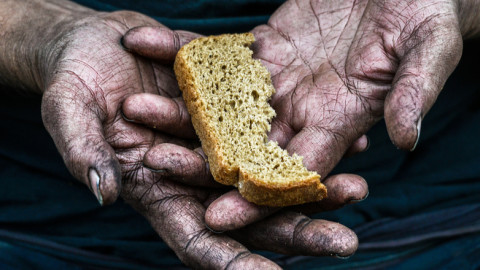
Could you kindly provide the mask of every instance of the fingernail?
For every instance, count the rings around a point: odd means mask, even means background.
[[[208,160],[208,158],[201,147],[197,147],[199,148],[195,148],[193,151],[200,155],[204,160],[206,163]]]
[[[214,233],[219,234],[224,233],[224,231],[218,231],[214,230],[211,228],[205,223],[204,222],[205,227],[210,231]]]
[[[131,50],[125,46],[124,41],[124,37],[123,35],[120,39],[120,44],[123,48],[125,50],[129,52],[131,52]]]
[[[337,254],[333,255],[337,258],[342,259],[347,259],[351,257],[352,256],[344,256]]]
[[[370,139],[367,135],[366,137],[367,141],[367,145],[363,151],[364,152],[365,152],[369,149],[370,145]]]
[[[143,167],[149,170],[150,171],[157,173],[168,173],[168,170],[166,169],[154,169],[144,164],[143,163]]]
[[[210,168],[208,160],[208,158],[201,147],[197,147],[199,148],[195,148],[193,151],[200,155],[204,160],[206,168],[206,171],[209,172],[210,172]]]
[[[367,193],[363,198],[350,200],[349,203],[355,203],[363,201],[369,196],[369,192],[367,192]]]
[[[103,206],[103,199],[102,195],[100,191],[100,177],[98,173],[95,168],[90,168],[88,174],[91,189],[96,197],[99,203]]]
[[[123,119],[128,122],[136,123],[137,122],[133,120],[126,117],[122,110],[120,110],[120,113]]]
[[[421,128],[422,118],[420,117],[417,123],[417,137],[414,145],[410,150],[410,151],[414,151],[417,146],[417,145],[419,141]]]

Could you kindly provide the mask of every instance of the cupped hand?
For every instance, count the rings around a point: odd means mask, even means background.
[[[270,71],[276,92],[270,101],[278,116],[273,120],[269,138],[276,141],[290,152],[304,156],[304,165],[325,177],[342,157],[365,147],[365,133],[384,116],[392,142],[401,149],[414,150],[420,135],[421,121],[436,99],[446,80],[458,62],[462,52],[462,41],[455,2],[430,0],[414,1],[320,1],[298,0],[285,2],[272,16],[267,24],[256,27],[253,31],[257,40],[254,44],[254,56],[260,59]],[[207,211],[207,220],[215,228],[234,228],[240,224],[247,224],[271,213],[277,209],[256,207],[245,203],[238,207],[239,196],[233,193],[223,197],[221,202],[212,204]],[[368,195],[368,189],[358,176],[348,175],[326,177],[329,199],[299,207],[303,212],[314,212],[337,208],[342,200],[350,194],[358,200],[360,194]],[[329,187],[329,183],[342,186],[341,193]],[[238,209],[250,214],[245,218]]]
[[[287,2],[274,13],[267,24],[252,30],[256,37],[255,54],[269,69],[277,91],[270,102],[278,114],[273,121],[270,138],[277,141],[290,152],[304,156],[304,162],[307,167],[324,175],[328,174],[355,140],[367,132],[371,126],[384,117],[391,140],[399,148],[413,150],[419,138],[422,119],[431,107],[448,77],[460,59],[463,48],[455,1],[422,0],[418,1],[316,1],[300,0]]]
[[[253,31],[257,40],[254,44],[254,56],[260,59],[271,72],[276,91],[270,102],[278,115],[273,120],[269,138],[278,142],[281,147],[304,157],[304,165],[325,177],[343,156],[351,154],[353,149],[364,149],[365,133],[384,116],[388,132],[394,144],[401,149],[413,150],[418,142],[422,119],[433,104],[447,79],[459,61],[462,49],[460,26],[457,17],[456,2],[431,0],[413,1],[319,1],[298,0],[285,2],[272,16],[267,24],[256,27]],[[256,207],[247,204],[243,207],[232,207],[239,196],[233,193],[224,197],[221,203],[211,205],[207,212],[207,221],[214,224],[214,228],[233,228],[239,224],[247,224],[276,210]],[[329,187],[329,199],[320,202],[301,206],[300,210],[309,212],[337,208],[341,199],[348,194],[367,194],[368,189],[357,176],[349,175],[328,176],[324,183],[338,183],[343,187],[341,193]],[[238,209],[249,209],[247,218],[241,215]]]
[[[278,142],[280,146],[288,151],[303,156],[306,167],[317,172],[325,178],[342,157],[351,153],[351,149],[362,149],[365,133],[384,116],[391,141],[401,149],[414,150],[420,135],[421,121],[435,101],[445,82],[459,61],[462,49],[461,26],[458,19],[457,1],[422,0],[418,1],[368,0],[335,1],[291,0],[283,4],[271,17],[268,24],[259,26],[252,30],[257,40],[254,44],[254,56],[262,61],[271,73],[276,92],[270,101],[277,114],[273,121],[269,138]],[[209,210],[217,227],[229,227],[226,221],[240,214],[235,211],[225,211],[213,204]],[[325,202],[310,204],[310,210],[332,208]],[[274,210],[251,210],[255,217]],[[237,195],[233,195],[220,206],[229,205],[236,199]]]
[[[158,93],[169,98],[169,102],[174,104],[179,92],[170,68],[138,57],[134,57],[121,45],[121,38],[127,30],[140,25],[159,25],[155,21],[145,16],[131,12],[116,12],[114,13],[93,13],[64,26],[62,32],[51,46],[43,48],[45,55],[49,55],[42,72],[44,85],[42,103],[42,117],[46,128],[52,137],[70,172],[78,179],[85,183],[93,192],[101,204],[109,204],[116,200],[121,190],[122,170],[130,160],[140,160],[146,150],[154,144],[165,142],[175,142],[175,139],[163,137],[123,120],[120,109],[126,97],[135,93]],[[180,42],[194,38],[195,34],[184,32],[173,32],[164,27],[164,59],[171,61],[179,47]],[[193,134],[184,133],[184,138],[192,138]],[[176,131],[181,132],[183,125]]]

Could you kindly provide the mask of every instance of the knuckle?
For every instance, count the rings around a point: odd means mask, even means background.
[[[119,10],[121,11],[115,11],[110,13],[110,16],[129,17],[138,16],[141,16],[141,14],[137,12],[133,11],[123,10]]]
[[[184,102],[183,104],[183,99],[179,98],[181,99],[174,98],[176,99],[173,99],[175,106],[176,106],[174,110],[172,110],[174,113],[173,117],[176,117],[174,118],[179,120],[177,121],[183,126],[190,124],[191,122],[190,116],[186,108]]]
[[[203,250],[204,253],[202,257],[207,256],[208,256],[210,250],[208,249],[203,249],[204,245],[204,239],[207,238],[210,233],[208,229],[204,228],[206,229],[201,229],[189,235],[187,240],[184,246],[183,247],[182,252],[187,256],[194,254],[199,252],[199,250]]]
[[[237,254],[230,260],[229,260],[227,264],[224,268],[224,270],[232,270],[237,269],[241,269],[244,267],[240,268],[236,265],[239,261],[244,260],[250,257],[253,254],[247,251],[242,251],[244,252],[240,252]]]
[[[103,139],[99,138],[98,134],[93,133],[91,134],[84,134],[81,138],[77,137],[69,138],[65,138],[64,146],[60,148],[60,152],[67,166],[71,171],[74,176],[82,179],[86,177],[86,172],[90,167],[111,168],[114,163],[115,165],[114,159],[111,152],[105,147],[105,143]]]
[[[180,49],[181,45],[181,41],[179,33],[176,31],[172,31],[174,33],[171,36],[172,39],[172,43],[174,51],[178,51]]]
[[[106,13],[106,18],[109,19],[113,20],[117,23],[122,23],[127,29],[130,28],[134,28],[130,26],[128,22],[137,22],[142,26],[154,25],[158,25],[158,22],[138,12],[126,10],[121,10],[119,11],[114,11],[107,14]]]
[[[304,245],[305,241],[309,242],[311,238],[307,237],[306,238],[305,232],[306,234],[306,230],[305,230],[312,221],[313,220],[305,216],[298,220],[294,228],[293,233],[292,242],[292,246],[297,246],[299,241],[302,245]]]
[[[402,117],[406,117],[409,119],[412,117],[418,117],[419,111],[422,107],[422,103],[428,93],[426,92],[431,92],[432,86],[428,79],[419,74],[407,71],[403,71],[394,84],[394,91],[390,93],[390,99],[391,106],[388,107],[395,113],[403,113]]]

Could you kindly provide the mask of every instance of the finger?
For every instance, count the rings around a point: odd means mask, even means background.
[[[273,207],[259,206],[244,199],[237,190],[233,190],[226,193],[211,203],[207,209],[205,216],[205,222],[210,229],[220,232],[234,230],[240,228],[257,221],[279,210],[280,208]]]
[[[229,231],[241,228],[258,221],[280,210],[280,208],[261,206],[248,202],[239,194],[237,190],[233,190],[221,196],[211,203],[207,209],[205,219],[207,225],[214,231]],[[328,197],[319,202],[312,203],[294,207],[295,210],[299,210],[306,213],[315,213],[337,209],[347,204],[353,203],[365,199],[368,195],[368,186],[365,180],[360,176],[352,174],[339,174],[328,177],[323,183],[326,185],[328,192]]]
[[[272,121],[271,128],[271,129],[268,135],[269,140],[277,142],[278,144],[281,148],[285,148],[290,140],[295,136],[295,131],[285,122],[280,119],[276,118]],[[280,113],[282,112],[277,112]]]
[[[346,205],[356,203],[364,200],[368,197],[369,191],[367,182],[359,175],[351,174],[339,174],[330,176],[322,182],[326,185],[328,192],[328,197],[321,201],[297,206],[293,208],[296,211],[307,214],[319,213],[320,212],[336,210]]]
[[[65,89],[74,89],[78,87],[72,83],[76,80],[72,78],[71,83],[55,83],[45,92],[42,102],[42,117],[46,128],[52,137],[67,167],[74,177],[87,185],[95,195],[101,205],[113,203],[118,197],[121,187],[121,172],[119,162],[112,147],[106,142],[103,133],[102,114],[95,103],[84,99],[80,96],[81,90],[75,91],[65,91]]]
[[[435,101],[447,79],[457,65],[461,55],[462,45],[462,40],[458,30],[455,26],[449,27],[446,25],[432,31],[419,31],[418,36],[411,37],[412,40],[404,52],[400,52],[399,58],[400,62],[398,70],[394,77],[392,90],[387,96],[385,102],[385,119],[388,132],[391,139],[396,146],[402,149],[410,150],[414,150],[418,142],[420,135],[421,122],[423,118]]]
[[[238,231],[230,233],[232,236],[241,238],[248,247],[292,255],[327,256],[347,257],[352,255],[358,248],[358,239],[354,232],[346,227],[338,223],[321,220],[317,220],[311,219],[304,215],[292,212],[281,212],[265,220],[258,222]]]
[[[152,27],[148,26],[144,26],[140,27],[137,27],[130,30],[125,34],[122,40],[123,46],[134,53],[159,61],[166,62],[173,62],[178,51],[183,45],[201,36],[198,34],[186,31],[173,31],[163,26]]]
[[[183,262],[189,266],[199,269],[280,269],[277,265],[263,257],[249,252],[244,246],[223,234],[216,234],[207,229],[204,224],[204,219],[205,209],[194,197],[179,190],[179,187],[165,180],[162,184],[162,192],[151,191],[151,194],[158,194],[149,198],[153,201],[144,201],[144,205],[148,205],[145,215],[155,230]]]
[[[392,44],[387,43],[385,47],[391,47],[399,61],[399,65],[392,82],[392,88],[386,97],[384,110],[385,120],[390,138],[399,149],[414,150],[420,136],[420,130],[422,119],[432,106],[446,81],[457,65],[462,53],[462,39],[458,25],[458,19],[455,15],[454,7],[449,3],[440,3],[438,8],[444,8],[451,11],[441,15],[425,13],[421,13],[417,16],[424,16],[423,21],[414,25],[407,25],[404,29],[413,29],[405,32],[398,38],[399,42]],[[433,17],[442,17],[438,20],[432,20]],[[415,24],[415,19],[411,23]]]
[[[167,177],[174,180],[188,185],[214,187],[221,187],[224,186],[214,181],[207,161],[201,154],[197,152],[174,144],[164,143],[153,147],[145,154],[143,162],[145,167],[155,172],[159,176]]]
[[[177,97],[173,99],[153,94],[142,93],[129,96],[124,102],[122,106],[122,111],[126,120],[131,122],[140,123],[166,133],[183,138],[196,138],[195,131],[191,122],[190,116],[182,99]]]
[[[152,64],[153,70],[153,74],[155,77],[155,85],[154,89],[157,90],[153,93],[157,93],[162,96],[172,98],[179,97],[181,96],[181,92],[179,88],[178,82],[176,78],[172,67],[160,64],[154,63]]]
[[[328,129],[316,127],[311,127],[309,128],[305,128],[294,137],[292,139],[286,147],[287,151],[291,154],[295,153],[303,157],[303,163],[307,169],[318,172],[323,178],[327,175],[341,159],[347,149],[358,136],[356,133],[351,134],[356,130],[340,127],[333,127],[332,129]]]
[[[303,162],[307,169],[318,172],[324,178],[341,159],[351,145],[359,138],[379,119],[371,113],[369,101],[366,100],[352,89],[348,88],[339,76],[336,70],[327,65],[321,65],[314,76],[306,77],[291,94],[285,97],[290,99],[290,104],[299,104],[286,111],[291,118],[291,126],[297,133],[288,143],[285,148],[290,154],[296,153],[304,158]]]
[[[363,135],[359,138],[349,147],[344,155],[344,157],[350,157],[358,153],[364,152],[368,150],[369,146],[370,143],[368,137],[365,135]]]

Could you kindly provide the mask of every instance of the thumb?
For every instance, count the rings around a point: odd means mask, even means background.
[[[174,31],[162,26],[150,27],[152,26],[143,26],[130,29],[123,37],[122,42],[123,46],[134,53],[159,61],[165,61],[170,62],[174,60],[179,49],[185,44],[196,38],[200,37],[202,35],[186,31]]]
[[[185,104],[182,98],[170,98],[148,93],[140,93],[138,94],[134,94],[126,98],[122,106],[122,110],[125,120],[146,125],[162,132],[178,137],[191,139],[196,138],[195,132],[191,122],[190,116],[188,112]]]
[[[462,52],[462,39],[458,28],[453,22],[451,27],[446,26],[438,27],[429,34],[422,36],[413,36],[406,42],[409,46],[399,52],[400,64],[393,81],[392,89],[386,97],[384,111],[385,121],[389,135],[393,143],[399,148],[413,151],[418,142],[422,120],[436,100],[446,81],[458,63]]]
[[[42,101],[42,119],[47,130],[50,134],[67,167],[73,176],[88,186],[94,194],[101,205],[110,204],[116,200],[119,194],[121,187],[121,172],[119,162],[112,147],[106,142],[103,134],[102,119],[99,117],[100,113],[95,107],[94,102],[87,102],[78,95],[79,91],[67,91],[64,89],[75,89],[75,85],[61,84],[57,83],[52,85],[44,94]]]

